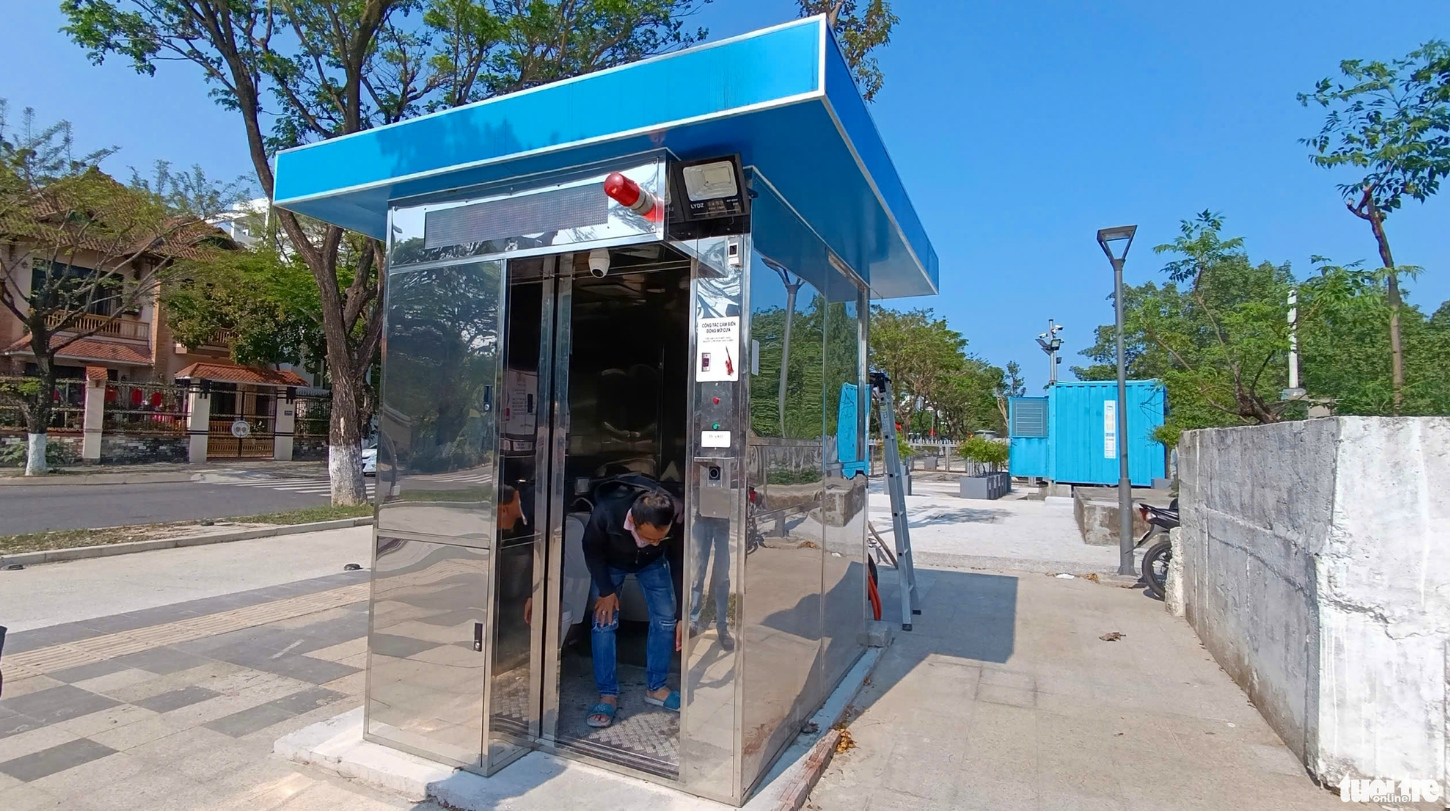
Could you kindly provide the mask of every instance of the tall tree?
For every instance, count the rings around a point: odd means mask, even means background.
[[[1004,434],[1008,421],[1008,398],[1024,396],[1026,390],[1025,381],[1022,376],[1020,364],[1015,361],[1010,361],[1006,364],[1005,373],[999,375],[994,387],[994,399],[997,406]]]
[[[884,85],[884,76],[873,53],[878,48],[889,44],[891,32],[900,19],[891,10],[889,0],[867,0],[864,8],[858,9],[857,0],[798,0],[802,17],[824,14],[837,39],[863,98],[870,103]]]
[[[873,305],[869,333],[870,366],[884,371],[890,376],[897,399],[896,410],[898,421],[904,426],[910,426],[920,397],[922,406],[934,405],[944,399],[955,378],[967,368],[966,339],[928,309],[899,311]]]
[[[186,262],[208,259],[218,246],[217,232],[198,217],[180,213],[158,194],[122,185],[98,169],[98,162],[115,150],[100,150],[76,158],[70,125],[64,122],[36,130],[33,111],[26,109],[20,132],[9,131],[4,102],[0,100],[0,304],[23,324],[35,367],[33,376],[0,385],[0,397],[21,407],[28,435],[26,476],[47,473],[46,448],[56,403],[56,356],[91,336],[138,328],[122,319],[153,300],[162,281]]]
[[[1221,216],[1207,211],[1182,222],[1179,236],[1172,243],[1156,246],[1155,251],[1177,257],[1162,268],[1170,280],[1161,287],[1152,282],[1125,289],[1125,350],[1130,376],[1165,380],[1173,412],[1169,420],[1186,427],[1277,422],[1282,419],[1286,405],[1278,397],[1285,373],[1282,363],[1274,362],[1288,351],[1287,298],[1293,281],[1287,266],[1249,262],[1240,238],[1223,238]],[[1074,371],[1083,379],[1115,379],[1115,335],[1111,327],[1098,329],[1096,346],[1082,352],[1099,364]],[[1301,324],[1311,315],[1308,302],[1301,302]]]
[[[1440,179],[1450,173],[1450,98],[1444,76],[1450,69],[1450,51],[1444,42],[1431,41],[1404,57],[1390,62],[1347,60],[1340,63],[1341,80],[1322,79],[1311,93],[1298,94],[1300,104],[1316,103],[1329,111],[1319,134],[1301,141],[1311,148],[1310,161],[1324,168],[1351,167],[1359,177],[1338,187],[1349,212],[1369,225],[1376,242],[1388,290],[1390,347],[1393,367],[1393,406],[1399,414],[1404,402],[1404,358],[1400,322],[1402,301],[1398,277],[1405,268],[1395,265],[1384,221],[1407,197],[1423,202],[1437,191]]]
[[[598,69],[697,41],[705,32],[685,32],[682,21],[696,6],[691,0],[474,0],[231,0],[64,0],[65,30],[97,63],[114,54],[130,60],[137,72],[152,75],[161,61],[186,61],[200,69],[217,102],[238,113],[260,188],[270,199],[275,184],[269,157],[279,148],[338,137],[407,118],[419,111],[457,105]],[[366,499],[359,460],[365,380],[381,339],[382,246],[369,239],[352,256],[342,228],[308,223],[290,212],[274,212],[288,244],[310,271],[317,286],[332,394],[329,459],[333,503],[358,504]]]

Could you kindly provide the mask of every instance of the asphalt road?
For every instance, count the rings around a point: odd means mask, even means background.
[[[269,488],[187,482],[123,485],[90,485],[0,486],[0,535],[17,534],[57,529],[82,529],[261,514],[329,504],[328,495],[294,492]]]

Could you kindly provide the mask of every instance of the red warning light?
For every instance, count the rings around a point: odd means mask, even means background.
[[[608,175],[604,183],[604,190],[609,197],[650,221],[657,222],[663,218],[663,207],[659,205],[651,193],[641,188],[639,184],[616,171]]]

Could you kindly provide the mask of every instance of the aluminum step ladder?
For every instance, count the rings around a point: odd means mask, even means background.
[[[895,567],[898,572],[899,589],[901,600],[901,625],[903,631],[912,631],[913,615],[921,615],[919,591],[915,577],[905,500],[905,476],[900,458],[894,412],[894,396],[889,377],[885,372],[873,371],[871,375],[871,388],[873,397],[879,404],[888,492],[890,497],[895,551]]]

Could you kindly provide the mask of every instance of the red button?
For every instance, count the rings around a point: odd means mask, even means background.
[[[713,403],[715,404],[719,404],[720,402],[720,398],[718,397],[714,397],[713,399]]]

